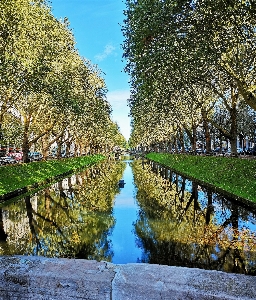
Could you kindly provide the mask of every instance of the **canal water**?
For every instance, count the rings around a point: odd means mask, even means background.
[[[35,194],[0,204],[0,255],[40,255],[50,257],[82,258],[108,261],[116,264],[137,263],[148,263],[192,267],[255,275],[256,271],[256,208],[239,205],[235,201],[208,189],[152,162],[126,159],[128,160],[106,162],[92,167],[54,184]]]
[[[139,262],[142,255],[142,249],[137,246],[136,241],[136,236],[134,230],[134,224],[136,221],[138,216],[139,208],[136,198],[135,188],[133,179],[133,175],[131,165],[131,161],[126,161],[126,167],[119,185],[120,187],[120,192],[115,198],[114,204],[113,215],[115,219],[115,225],[111,237],[113,253],[113,257],[112,262],[117,264],[121,264]],[[124,184],[121,183],[123,179]]]

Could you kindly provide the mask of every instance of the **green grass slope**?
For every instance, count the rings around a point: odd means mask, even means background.
[[[35,162],[24,164],[5,166],[0,167],[0,196],[25,187],[31,186],[37,183],[41,183],[48,179],[52,179],[57,176],[67,173],[76,171],[82,168],[90,166],[106,158],[102,155],[94,155],[90,156],[85,156],[73,158],[69,158],[60,160],[56,160]]]
[[[235,196],[252,201],[256,203],[256,160],[243,159],[239,158],[202,156],[180,155],[161,153],[148,153],[147,158],[169,167],[173,170],[192,178],[214,186]]]

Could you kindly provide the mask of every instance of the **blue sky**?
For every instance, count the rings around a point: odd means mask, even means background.
[[[120,0],[51,0],[52,13],[58,19],[66,17],[69,19],[70,27],[73,31],[77,44],[76,46],[81,56],[88,58],[93,64],[97,64],[100,70],[105,73],[104,78],[108,89],[107,98],[111,105],[113,110],[112,117],[113,121],[117,121],[121,131],[124,136],[128,140],[130,133],[130,118],[128,117],[129,109],[127,105],[127,100],[129,97],[129,92],[128,75],[124,73],[123,69],[126,63],[122,61],[122,51],[121,46],[123,39],[120,23],[121,25],[124,19],[123,10],[126,8],[124,2]]]

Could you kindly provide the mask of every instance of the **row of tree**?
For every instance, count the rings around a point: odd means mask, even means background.
[[[125,143],[124,137],[120,134],[118,126],[111,119],[111,106],[106,100],[106,86],[99,70],[86,59],[80,56],[75,46],[75,41],[67,19],[57,20],[53,15],[47,1],[41,0],[7,0],[0,3],[1,18],[0,25],[0,144],[13,144],[17,147],[22,147],[24,161],[28,162],[28,153],[32,146],[42,151],[47,158],[49,150],[54,143],[58,143],[58,150],[60,155],[61,147],[65,142],[68,150],[72,143],[78,153],[87,152],[107,151],[115,145]]]
[[[256,85],[255,81],[256,35],[256,5],[254,1],[248,0],[181,0],[177,1],[169,0],[127,0],[123,30],[125,40],[123,45],[124,55],[127,61],[126,70],[131,77],[131,97],[129,101],[131,112],[133,128],[131,142],[134,146],[140,144],[147,146],[162,143],[178,143],[184,148],[184,135],[189,141],[195,151],[199,132],[203,133],[206,149],[210,153],[213,135],[221,139],[229,140],[232,152],[237,153],[237,136],[246,136],[254,142],[256,125]]]

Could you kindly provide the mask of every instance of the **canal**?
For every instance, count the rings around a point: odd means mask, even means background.
[[[232,199],[225,197],[154,163],[140,160],[131,160],[127,158],[121,161],[104,162],[56,183],[33,195],[0,204],[0,255],[40,255],[48,257],[62,257],[91,259],[108,261],[116,264],[137,263],[146,263],[192,267],[255,275],[256,271],[256,208],[239,205]]]

